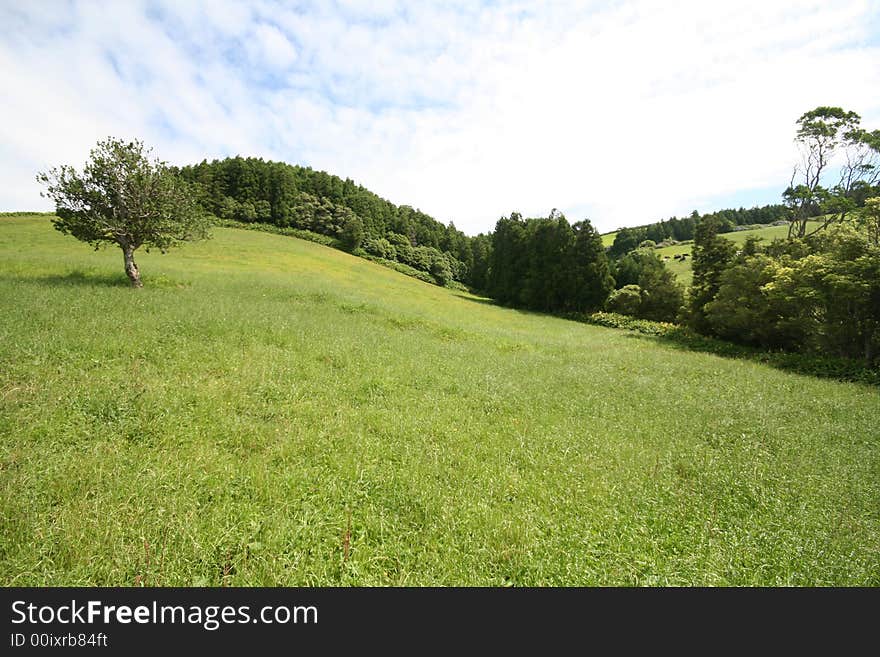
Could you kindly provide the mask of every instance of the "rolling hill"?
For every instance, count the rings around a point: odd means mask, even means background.
[[[880,391],[873,387],[808,378],[756,363],[685,351],[644,336],[498,307],[485,299],[420,282],[346,253],[289,237],[225,228],[216,228],[214,239],[164,255],[143,253],[139,260],[146,288],[129,290],[118,251],[94,251],[54,231],[45,216],[0,217],[0,479],[1,491],[0,582],[5,585],[880,585]]]
[[[656,249],[656,253],[665,260],[666,265],[675,273],[679,281],[685,285],[691,285],[693,274],[690,259],[680,260],[674,260],[676,255],[686,254],[690,257],[693,247],[692,240],[675,245]],[[722,236],[738,244],[743,244],[748,237],[757,237],[767,242],[787,237],[788,233],[788,226],[768,226],[752,230],[737,231],[723,234]],[[616,232],[602,234],[603,245],[607,247],[613,243]],[[810,221],[810,226],[819,222]]]

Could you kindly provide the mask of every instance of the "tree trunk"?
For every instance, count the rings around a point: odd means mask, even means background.
[[[129,245],[123,245],[122,248],[124,256],[125,271],[131,282],[132,287],[137,288],[143,287],[138,268],[134,260],[134,254],[135,248]]]

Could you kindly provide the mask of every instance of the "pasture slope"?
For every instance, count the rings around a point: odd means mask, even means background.
[[[165,255],[141,254],[145,290],[127,288],[117,250],[97,252],[53,230],[46,217],[0,217],[0,584],[5,585],[880,585],[880,392],[875,388],[803,377],[754,363],[677,350],[643,336],[497,307],[477,297],[431,286],[347,254],[297,239],[234,229],[215,229],[215,238]]]
[[[693,241],[691,240],[676,245],[658,248],[654,251],[664,260],[666,265],[676,276],[680,283],[686,286],[690,286],[693,278],[692,261]],[[739,246],[745,243],[746,239],[750,237],[757,237],[766,244],[775,239],[782,239],[787,237],[789,228],[785,226],[767,226],[749,230],[737,231],[721,234],[727,239],[731,240]],[[607,247],[612,245],[617,232],[602,234],[603,245]],[[819,225],[818,221],[810,220],[808,231]],[[676,260],[675,256],[685,254],[690,257],[684,260]]]

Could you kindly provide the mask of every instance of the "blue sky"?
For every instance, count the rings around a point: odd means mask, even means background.
[[[95,141],[109,135],[142,138],[165,161],[181,164],[241,153],[303,164],[351,178],[395,203],[412,205],[471,234],[490,229],[501,214],[543,215],[558,207],[573,221],[588,216],[603,231],[699,210],[777,202],[798,156],[792,142],[796,117],[819,104],[839,105],[862,114],[865,127],[880,128],[880,2],[868,0],[684,2],[398,2],[394,0],[297,2],[97,1],[0,0],[0,81],[5,95],[0,107],[0,210],[50,209],[33,177],[38,170],[62,163],[82,165]]]

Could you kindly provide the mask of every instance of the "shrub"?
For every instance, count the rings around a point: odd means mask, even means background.
[[[623,315],[637,316],[641,305],[641,289],[639,285],[629,284],[618,290],[611,292],[605,305],[608,312],[617,313]]]

